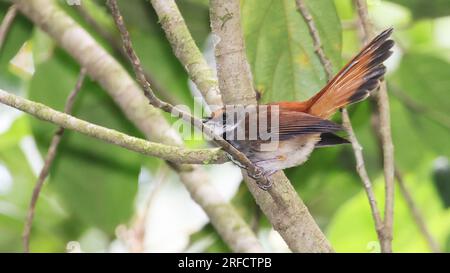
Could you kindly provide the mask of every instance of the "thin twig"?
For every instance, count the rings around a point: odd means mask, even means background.
[[[376,200],[374,192],[372,187],[372,183],[370,179],[365,166],[364,159],[361,146],[358,140],[355,135],[354,131],[350,123],[349,116],[346,109],[343,109],[343,113],[342,117],[343,121],[343,124],[347,130],[348,137],[352,145],[356,162],[356,169],[363,183],[364,189],[368,198],[376,230],[377,236],[381,244],[383,237],[383,224]]]
[[[220,136],[216,135],[210,128],[204,125],[202,121],[164,101],[155,96],[148,82],[145,77],[140,60],[134,51],[130,37],[117,4],[117,0],[108,0],[107,2],[122,38],[123,44],[133,68],[138,81],[142,87],[144,94],[153,106],[184,120],[199,129],[209,137],[225,151],[230,154],[233,158],[241,163],[253,176],[258,177],[257,183],[263,186],[271,184],[263,174],[262,170],[251,162],[248,158]]]
[[[297,8],[307,24],[310,35],[313,40],[314,49],[319,58],[320,61],[323,66],[328,79],[328,81],[332,79],[333,75],[333,71],[332,64],[325,54],[318,30],[316,26],[312,16],[304,0],[296,0]]]
[[[220,148],[206,149],[188,149],[178,146],[161,144],[130,136],[120,132],[84,121],[64,113],[55,110],[42,104],[30,101],[0,89],[0,102],[32,115],[42,120],[47,121],[64,128],[78,132],[83,134],[124,148],[144,155],[156,157],[178,164],[219,164],[229,161],[226,155]]]
[[[360,26],[359,28],[362,34],[362,39],[364,43],[367,43],[372,35],[374,34],[373,31],[373,27],[371,21],[369,17],[367,6],[365,0],[354,0],[354,4],[355,3],[358,16],[358,19]]]
[[[399,185],[400,193],[404,198],[413,218],[417,225],[419,230],[422,234],[428,244],[431,251],[436,253],[440,252],[440,248],[438,244],[434,239],[431,234],[427,226],[423,216],[420,211],[418,207],[414,201],[412,196],[410,192],[406,186],[402,174],[397,166],[395,166],[395,174],[396,180]],[[382,152],[382,139],[380,133],[379,126],[379,122],[380,124],[378,112],[375,110],[373,114],[372,125],[377,140],[380,153]]]
[[[51,167],[56,155],[58,147],[64,133],[64,128],[60,127],[56,132],[53,137],[50,144],[43,168],[42,168],[37,181],[34,187],[25,223],[24,227],[23,236],[23,240],[24,252],[28,253],[30,250],[30,235],[34,217],[36,204],[37,202],[44,183],[49,173]],[[76,84],[74,88],[69,95],[64,109],[64,113],[71,114],[75,99],[81,88],[83,84],[86,74],[86,69],[82,68],[80,71]]]
[[[420,231],[424,237],[428,244],[432,252],[436,253],[440,253],[441,251],[439,244],[436,241],[431,234],[428,228],[421,212],[405,184],[403,177],[400,171],[396,168],[395,172],[395,176],[401,192],[407,204],[407,205],[411,212],[412,216],[416,223]]]
[[[3,45],[4,42],[8,32],[17,14],[17,12],[18,10],[16,5],[14,3],[8,10],[3,19],[0,26],[0,50],[2,49]]]
[[[381,141],[383,154],[383,162],[385,182],[385,202],[383,235],[383,239],[381,242],[381,248],[383,252],[392,252],[393,220],[394,214],[395,184],[394,175],[395,171],[394,152],[394,147],[391,134],[390,109],[386,83],[387,82],[383,81],[380,84],[379,90],[375,97],[377,104],[379,119],[379,132],[381,137]],[[373,26],[369,18],[367,6],[365,0],[355,0],[358,15],[364,31],[365,43],[374,35],[374,31]]]
[[[376,200],[371,181],[366,170],[362,148],[354,132],[347,110],[344,108],[342,111],[342,115],[343,125],[346,130],[353,149],[356,162],[356,170],[362,181],[369,203],[377,234],[381,244],[383,237],[383,224]],[[333,75],[331,61],[325,56],[318,31],[312,16],[309,11],[308,8],[303,0],[296,0],[297,7],[307,24],[310,34],[312,37],[315,49],[321,63],[322,64],[327,75],[328,81],[332,79]]]
[[[119,39],[99,24],[95,18],[87,11],[83,5],[79,5],[75,8],[82,17],[86,23],[90,25],[94,31],[100,35],[113,49],[118,54],[123,58],[127,59],[128,58],[127,54],[121,45],[120,37]],[[180,100],[175,96],[168,90],[164,88],[154,76],[148,70],[144,70],[145,76],[147,80],[150,84],[155,92],[165,100],[175,105],[181,104]]]

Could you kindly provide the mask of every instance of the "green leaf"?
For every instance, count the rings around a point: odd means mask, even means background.
[[[88,224],[96,226],[111,234],[119,223],[126,222],[132,214],[134,197],[137,189],[137,184],[141,161],[142,157],[126,150],[67,130],[64,135],[51,171],[51,179],[50,184],[60,196],[71,212]],[[29,93],[30,99],[40,102],[59,110],[63,109],[68,95],[74,86],[80,68],[63,52],[58,50],[52,58],[38,66],[35,74],[30,84]],[[94,82],[87,80],[77,97],[73,113],[77,117],[100,125],[133,135],[137,134],[136,130],[124,116],[108,95]],[[45,154],[55,130],[55,126],[32,119],[33,133],[41,150]]]
[[[29,127],[28,120],[26,116],[22,116],[18,118],[13,122],[8,130],[0,135],[0,150],[6,149],[18,145],[21,139],[29,134]]]
[[[184,69],[173,53],[170,45],[163,34],[152,33],[150,34],[136,30],[136,31],[131,32],[131,36],[135,50],[141,59],[145,69],[150,72],[159,83],[170,95],[174,95],[178,98],[179,102],[191,106],[193,102],[189,87],[188,86],[188,76]]]
[[[295,2],[290,0],[270,1],[246,0],[242,4],[242,17],[247,53],[252,68],[255,84],[255,88],[262,93],[264,102],[286,100],[305,100],[319,91],[327,81],[324,69],[315,53],[312,39],[305,22],[300,14],[296,9]],[[331,61],[335,71],[339,69],[341,64],[341,28],[339,19],[333,2],[326,0],[308,0],[307,4],[318,29],[325,53]]]

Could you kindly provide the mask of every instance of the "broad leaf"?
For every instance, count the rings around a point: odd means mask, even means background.
[[[248,58],[252,68],[256,89],[263,94],[263,102],[286,100],[304,100],[317,93],[327,81],[324,70],[314,50],[313,41],[304,20],[296,8],[295,1],[288,0],[272,1],[245,0],[242,4],[242,16],[245,39]],[[333,64],[334,70],[338,70],[341,64],[341,31],[340,22],[333,2],[326,0],[308,0],[307,4],[317,26],[325,52]]]

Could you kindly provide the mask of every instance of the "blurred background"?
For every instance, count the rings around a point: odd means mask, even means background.
[[[161,160],[145,157],[73,132],[66,132],[38,203],[31,238],[31,252],[136,252],[227,252],[231,250],[222,241],[199,206],[193,202],[176,174]],[[378,33],[389,26],[394,26],[395,53],[388,61],[387,83],[390,96],[392,127],[397,167],[402,173],[405,188],[396,188],[393,251],[398,252],[430,252],[430,244],[412,216],[410,207],[404,197],[406,188],[440,251],[450,252],[450,0],[368,0],[369,11]],[[262,102],[307,99],[326,83],[326,77],[314,52],[312,42],[305,24],[295,8],[295,1],[242,0],[242,17],[247,53],[254,76],[255,86],[262,95]],[[380,252],[368,202],[355,168],[351,146],[317,149],[304,165],[285,171],[295,188],[337,252]],[[31,193],[56,127],[0,104],[0,252],[22,251],[21,235]],[[0,52],[0,88],[62,110],[67,96],[75,84],[79,70],[78,64],[46,35],[23,16],[17,16]],[[119,1],[136,48],[161,97],[174,103],[194,106],[193,94],[198,94],[171,49],[148,0]],[[309,0],[308,4],[318,26],[326,54],[330,57],[335,72],[362,47],[357,17],[352,0]],[[229,164],[206,167],[213,183],[253,228],[268,251],[281,252],[289,251],[282,239],[271,227],[243,183],[239,168]],[[73,114],[79,118],[136,136],[144,137],[124,116],[102,88],[88,79],[75,103]],[[82,6],[69,5],[66,1],[57,1],[61,8],[85,28],[112,54],[128,68],[126,61],[118,52],[120,41],[104,1],[82,0]],[[355,131],[364,149],[365,161],[377,195],[378,204],[382,206],[384,195],[382,161],[371,114],[375,102],[367,100],[349,108]],[[207,59],[213,67],[213,40],[210,36],[208,0],[178,0],[178,5],[198,46],[202,48]],[[11,5],[8,1],[0,0],[0,21]],[[200,141],[187,141],[189,147],[206,147],[207,143]]]

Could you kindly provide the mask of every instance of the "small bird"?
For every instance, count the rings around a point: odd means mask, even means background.
[[[319,92],[308,100],[300,102],[275,102],[263,105],[245,107],[233,105],[222,108],[214,112],[205,120],[205,124],[247,156],[252,163],[262,169],[264,175],[268,178],[277,171],[299,165],[306,161],[314,148],[349,143],[349,141],[337,134],[345,129],[340,125],[335,123],[329,119],[336,111],[350,104],[358,102],[368,97],[371,91],[377,88],[386,71],[383,62],[392,54],[393,40],[389,39],[393,29],[389,28],[377,36],[369,43]],[[270,137],[262,133],[264,127]],[[270,145],[275,142],[276,146]]]

